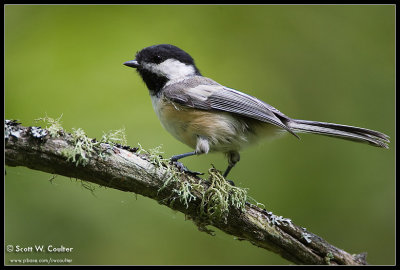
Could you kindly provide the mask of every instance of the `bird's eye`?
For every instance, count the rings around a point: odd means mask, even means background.
[[[159,55],[155,55],[153,59],[154,62],[158,64],[162,62],[162,57]]]

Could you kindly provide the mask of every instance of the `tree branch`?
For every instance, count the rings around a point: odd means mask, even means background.
[[[208,232],[207,225],[212,225],[227,233],[235,236],[240,240],[250,241],[254,245],[275,252],[290,261],[297,264],[328,264],[351,265],[367,265],[365,254],[353,255],[331,245],[319,236],[315,235],[296,225],[289,219],[277,216],[248,202],[240,209],[231,204],[224,218],[214,218],[210,216],[205,216],[203,208],[209,206],[205,200],[205,195],[210,188],[210,181],[178,173],[164,162],[155,163],[148,154],[137,153],[138,148],[133,148],[103,143],[98,143],[96,147],[103,150],[92,155],[84,165],[66,159],[65,152],[76,144],[76,139],[70,134],[60,131],[57,136],[50,136],[49,131],[32,127],[24,127],[13,121],[6,120],[5,127],[5,164],[9,166],[22,166],[41,171],[79,179],[122,191],[137,193],[155,200],[166,206],[183,213],[195,222],[199,229]],[[189,190],[192,197],[184,200],[175,194],[180,184],[189,183],[200,185],[205,192],[200,192],[196,189]],[[179,181],[167,181],[175,176]]]

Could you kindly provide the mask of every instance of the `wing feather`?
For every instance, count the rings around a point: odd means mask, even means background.
[[[284,129],[298,137],[282,120],[291,120],[288,117],[270,105],[256,98],[233,89],[223,86],[208,78],[197,76],[193,76],[193,77],[185,79],[176,83],[172,83],[168,85],[163,89],[162,93],[164,97],[183,106],[206,110],[215,110],[228,112],[237,114],[275,125]]]

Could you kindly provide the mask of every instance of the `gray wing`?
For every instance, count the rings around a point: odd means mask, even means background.
[[[233,89],[223,86],[208,78],[199,76],[195,76],[190,78],[168,85],[162,91],[165,98],[184,106],[192,108],[207,110],[218,110],[237,114],[275,125],[284,129],[298,137],[285,123],[291,119],[270,105],[256,98]]]

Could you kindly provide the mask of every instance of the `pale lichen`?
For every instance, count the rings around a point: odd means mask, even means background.
[[[311,239],[312,235],[306,232],[302,232],[302,238],[306,240],[305,241],[308,243],[311,243],[312,241]]]
[[[48,133],[49,132],[45,129],[43,129],[39,127],[32,126],[29,130],[31,135],[35,138],[43,140],[47,135]]]
[[[266,211],[264,208],[264,212],[269,216],[269,221],[273,226],[278,225],[278,226],[282,225],[285,226],[289,226],[293,227],[292,222],[290,218],[285,218],[282,216],[278,216],[274,214],[270,211]]]
[[[229,212],[229,209],[231,206],[239,210],[244,211],[247,198],[247,189],[237,187],[232,185],[222,176],[221,172],[213,167],[209,169],[208,188],[202,191],[202,201],[200,207],[200,213],[210,219],[213,219],[226,221],[227,216]]]
[[[334,257],[332,253],[333,252],[328,252],[324,258],[324,259],[328,266],[329,264],[330,266],[330,262],[333,258],[334,260]]]
[[[100,142],[104,143],[113,144],[120,144],[125,145],[127,144],[127,140],[125,132],[125,128],[121,128],[123,129],[112,130],[107,132],[103,132],[102,138],[101,138]]]
[[[138,153],[143,155],[144,158],[152,163],[157,168],[161,167],[166,168],[166,177],[162,186],[158,191],[158,193],[170,185],[176,185],[172,188],[173,194],[168,198],[172,205],[178,198],[188,209],[190,201],[195,201],[199,196],[201,200],[199,211],[204,220],[221,219],[226,220],[229,209],[231,207],[244,211],[247,198],[247,190],[232,185],[223,177],[221,173],[213,167],[209,169],[209,178],[205,180],[198,177],[195,178],[189,175],[182,177],[183,173],[177,168],[170,163],[168,159],[162,157],[161,145],[152,149],[146,150],[139,144],[139,148]]]
[[[48,130],[49,133],[51,137],[57,137],[61,135],[63,130],[61,123],[62,113],[61,116],[59,118],[55,119],[52,118],[47,116],[36,119],[34,120],[37,122],[41,121],[46,123],[46,125],[45,129]]]
[[[139,147],[137,153],[142,154],[144,158],[150,162],[157,168],[164,167],[166,170],[165,176],[166,174],[167,176],[162,186],[158,189],[158,193],[163,190],[169,185],[172,184],[176,186],[172,190],[174,194],[169,197],[170,205],[174,203],[177,198],[180,201],[188,208],[189,204],[192,200],[196,200],[196,196],[191,193],[193,189],[201,189],[201,184],[197,183],[192,178],[188,177],[184,181],[181,176],[184,174],[171,164],[169,163],[169,159],[163,158],[161,154],[165,153],[161,151],[161,146],[146,150],[138,143]]]
[[[6,141],[12,136],[18,139],[21,135],[21,129],[18,128],[19,125],[18,120],[5,120],[5,126],[4,137]]]
[[[103,153],[111,147],[98,147],[103,144],[113,145],[120,144],[126,144],[127,140],[126,141],[125,129],[113,130],[104,133],[99,141],[89,138],[81,128],[75,129],[73,128],[71,133],[72,141],[72,146],[65,148],[61,152],[68,160],[74,162],[76,166],[80,165],[84,166],[88,164],[90,158],[96,153],[102,158],[107,157]],[[31,132],[34,137],[42,136],[46,129],[51,137],[57,137],[63,134],[64,131],[61,124],[62,115],[58,118],[54,119],[46,115],[46,116],[34,120],[44,122],[46,125],[45,129],[41,129],[36,127],[31,127]]]
[[[67,158],[67,161],[71,161],[75,163],[76,166],[80,165],[84,166],[89,163],[89,158],[96,152],[94,147],[97,143],[93,141],[93,140],[86,136],[85,132],[81,128],[75,129],[74,128],[71,134],[73,142],[72,143],[73,147],[67,147],[60,152]]]

